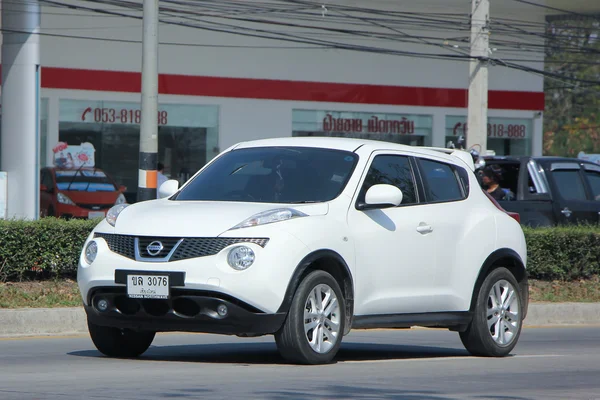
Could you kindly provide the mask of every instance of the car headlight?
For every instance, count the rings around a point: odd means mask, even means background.
[[[86,245],[84,253],[84,257],[86,261],[88,264],[92,264],[95,259],[97,255],[98,249],[97,243],[93,240]]]
[[[230,266],[232,268],[239,271],[245,270],[251,266],[255,260],[255,254],[253,250],[249,247],[245,246],[236,246],[229,251],[227,259]]]
[[[119,215],[125,208],[129,206],[128,204],[121,204],[113,206],[109,211],[108,211],[106,216],[106,220],[110,225],[114,227],[116,223],[117,219]]]
[[[68,196],[64,194],[59,192],[57,195],[57,201],[62,204],[72,205],[76,205]]]
[[[126,203],[126,199],[124,195],[121,192],[117,198],[115,202],[115,205],[124,204]]]
[[[289,208],[281,208],[277,209],[270,210],[256,214],[237,225],[230,229],[231,230],[262,225],[267,224],[283,221],[298,217],[304,217],[308,215],[297,210]]]

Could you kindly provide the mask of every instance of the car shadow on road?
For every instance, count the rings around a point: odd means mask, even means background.
[[[279,354],[274,343],[255,342],[251,343],[186,344],[182,345],[153,346],[138,359],[142,360],[205,363],[255,365],[284,365],[288,364]],[[437,359],[461,357],[471,357],[466,350],[439,347],[380,344],[349,343],[343,343],[333,363],[344,363],[392,360]],[[104,356],[96,350],[83,350],[67,353],[73,356],[99,358]]]

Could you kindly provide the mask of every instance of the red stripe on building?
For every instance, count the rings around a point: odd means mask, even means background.
[[[341,83],[313,82],[264,79],[214,77],[166,74],[159,74],[159,93],[164,94],[253,99],[284,100],[367,104],[466,108],[468,101],[468,93],[466,89],[412,87]],[[113,71],[43,67],[42,72],[42,87],[50,89],[64,89],[117,92],[141,93],[141,73],[135,72]],[[543,111],[545,107],[544,92],[493,91],[489,92],[489,108],[498,109]]]

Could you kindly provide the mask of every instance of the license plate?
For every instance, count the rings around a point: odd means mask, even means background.
[[[127,293],[129,298],[154,299],[169,299],[169,275],[127,275]]]
[[[93,212],[88,212],[88,219],[103,218],[105,217],[105,212],[101,211],[91,211]]]

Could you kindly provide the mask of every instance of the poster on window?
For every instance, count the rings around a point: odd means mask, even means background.
[[[94,167],[95,163],[95,147],[90,143],[86,142],[79,145],[68,145],[64,142],[60,142],[53,147],[54,159],[53,165],[58,168],[67,169],[76,169],[82,167]]]

